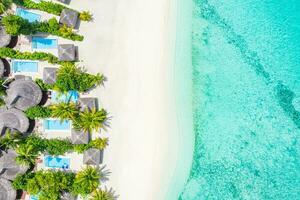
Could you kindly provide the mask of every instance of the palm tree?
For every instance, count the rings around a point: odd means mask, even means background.
[[[108,190],[106,187],[104,190],[100,189],[96,189],[92,194],[91,198],[88,200],[114,200],[118,197],[116,197],[113,190],[112,189],[112,188]]]
[[[28,144],[23,144],[25,145],[20,145],[16,150],[16,151],[18,155],[16,159],[16,161],[20,164],[26,165],[30,165],[34,164],[38,156],[38,152],[35,151],[33,146]]]
[[[8,128],[5,133],[5,136],[1,137],[0,140],[0,147],[1,147],[5,149],[11,148],[15,148],[16,147],[18,142],[21,140],[22,136],[22,134],[18,132],[11,132]]]
[[[76,188],[78,194],[81,194],[86,195],[90,193],[96,189],[100,184],[101,174],[100,169],[89,166],[86,167],[86,168],[76,174],[75,180],[74,183],[74,188]]]
[[[12,1],[10,0],[0,0],[0,14],[3,14],[9,7],[10,9],[10,7],[12,3]]]
[[[90,110],[86,109],[84,112],[80,113],[78,118],[74,121],[74,127],[78,129],[82,130],[86,132],[91,132],[94,130],[96,131],[100,129],[105,127],[105,122],[107,121],[107,117],[108,113],[103,109],[102,109],[98,111],[95,109]]]
[[[76,104],[72,103],[66,103],[62,102],[51,106],[52,112],[52,117],[58,118],[62,120],[69,119],[75,119],[78,114],[78,110],[76,106]]]

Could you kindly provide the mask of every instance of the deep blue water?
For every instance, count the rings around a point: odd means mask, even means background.
[[[193,162],[189,178],[179,200],[224,200],[238,199],[261,200],[300,200],[300,48],[300,0],[194,0],[192,44],[193,90],[193,110],[194,131],[196,137]]]

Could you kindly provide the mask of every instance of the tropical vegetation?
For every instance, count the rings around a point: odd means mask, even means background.
[[[26,116],[31,119],[37,119],[48,118],[52,116],[52,109],[49,107],[37,106],[32,107],[28,108],[25,112]]]
[[[39,32],[47,33],[58,36],[68,39],[76,41],[81,41],[85,38],[84,37],[73,32],[73,30],[68,28],[62,27],[60,25],[58,21],[54,18],[51,19],[47,21],[39,22],[29,22],[28,20],[16,15],[7,15],[2,18],[2,23],[5,27],[7,33],[15,36],[22,35],[30,35],[35,34]]]
[[[108,190],[107,188],[103,189],[98,189],[94,190],[90,198],[88,199],[91,200],[115,200],[116,198],[114,194],[114,191],[111,189]]]
[[[99,74],[93,75],[85,72],[84,68],[81,68],[72,63],[64,63],[59,69],[57,73],[57,77],[56,81],[55,86],[58,90],[63,91],[75,90],[79,92],[85,92],[93,87],[97,86],[103,83],[105,79],[103,75]]]
[[[8,9],[9,9],[12,3],[12,1],[10,0],[0,0],[0,14],[2,14]]]
[[[100,179],[102,178],[103,174],[98,168],[90,167],[92,166],[87,166],[86,168],[76,174],[73,186],[73,192],[76,194],[80,194],[84,196],[88,195],[96,189],[97,189],[100,184]]]
[[[62,103],[55,104],[51,106],[52,113],[52,117],[62,119],[60,120],[71,119],[71,120],[75,119],[79,112],[75,103],[69,102],[71,103],[60,102]]]
[[[88,132],[97,131],[106,126],[106,122],[108,117],[108,114],[106,110],[102,109],[98,111],[96,109],[92,109],[92,110],[87,109],[83,112],[79,113],[79,117],[76,119],[75,120],[73,125],[75,129],[82,130],[86,132]]]
[[[5,47],[1,47],[3,48],[0,48],[0,57],[3,58],[21,59],[26,60],[33,60],[46,61],[52,64],[57,64],[62,63],[64,62],[60,62],[57,57],[49,53],[41,52],[32,52],[34,53],[28,52],[20,52],[20,51]]]
[[[67,7],[61,4],[55,3],[51,1],[43,1],[35,2],[31,0],[13,0],[14,3],[28,9],[34,9],[43,11],[49,13],[59,16],[66,7],[67,9]],[[91,17],[85,17],[81,18],[81,17],[79,18],[83,21],[90,21],[91,19]],[[87,16],[88,11],[84,11],[80,13],[80,15]]]
[[[85,21],[91,21],[92,19],[92,14],[91,13],[87,11],[82,11],[84,12],[81,12],[79,16],[80,20]]]

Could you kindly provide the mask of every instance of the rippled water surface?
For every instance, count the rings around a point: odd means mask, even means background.
[[[300,0],[194,0],[193,27],[193,77],[194,109],[194,129],[196,136],[193,164],[188,181],[179,199],[183,200],[236,199],[271,200],[300,200],[300,49]]]

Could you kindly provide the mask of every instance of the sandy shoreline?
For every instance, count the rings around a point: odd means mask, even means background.
[[[94,23],[81,23],[80,32],[86,36],[85,42],[79,43],[79,57],[90,72],[103,72],[108,78],[104,88],[100,88],[93,92],[93,95],[99,98],[100,105],[107,109],[112,115],[112,127],[108,131],[110,135],[110,145],[105,152],[104,162],[112,173],[108,185],[113,187],[120,196],[119,200],[158,200],[163,199],[176,166],[179,137],[176,115],[176,104],[174,98],[174,68],[173,64],[174,40],[176,7],[173,0],[131,0],[127,1],[113,0],[109,1],[101,0],[90,0],[83,2],[73,0],[69,6],[82,10],[90,10],[94,15]]]

